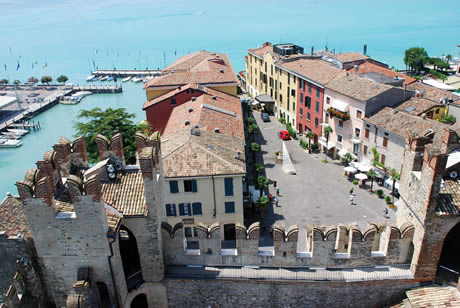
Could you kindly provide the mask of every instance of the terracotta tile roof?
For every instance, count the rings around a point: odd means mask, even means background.
[[[106,218],[109,229],[109,234],[110,234],[114,235],[117,230],[123,215],[120,213],[114,208],[109,205],[106,204],[105,206]]]
[[[358,74],[363,74],[373,72],[380,73],[391,78],[397,77],[396,76],[404,79],[404,85],[409,84],[410,84],[416,81],[416,79],[405,75],[401,73],[392,70],[370,62],[363,62],[365,63],[361,63],[358,67]],[[348,70],[350,73],[354,73],[355,68],[351,68]]]
[[[327,83],[326,87],[334,91],[356,99],[361,101],[365,101],[378,95],[392,88],[391,86],[383,84],[373,81],[362,78],[352,74],[339,74],[338,76]]]
[[[437,307],[460,307],[460,294],[458,290],[454,287],[427,287],[419,288],[405,292],[410,303],[410,307],[414,308]]]
[[[262,47],[253,49],[248,49],[249,52],[254,54],[260,57],[263,57],[265,53],[270,52],[268,53],[273,53],[273,47],[268,45]]]
[[[163,101],[171,98],[178,94],[183,92],[189,89],[193,88],[195,90],[202,91],[205,89],[201,86],[197,86],[199,85],[191,83],[183,86],[178,87],[174,90],[170,91],[151,100],[144,103],[143,110],[144,110],[149,107]]]
[[[329,56],[328,57],[336,59],[341,62],[344,63],[357,61],[370,59],[370,58],[360,53],[356,52],[347,52],[349,53],[333,54],[329,54]]]
[[[397,110],[402,111],[409,113],[413,115],[420,115],[427,112],[434,107],[441,106],[443,105],[435,103],[434,102],[423,98],[419,98],[413,97],[412,98],[404,102],[396,108]]]
[[[199,125],[201,130],[213,132],[215,128],[219,128],[220,133],[225,135],[244,138],[244,132],[241,109],[240,99],[222,92],[206,88],[206,93],[198,97],[193,101],[191,100],[174,108],[164,131],[164,135],[168,135],[186,128],[190,128]],[[188,120],[188,124],[184,123]]]
[[[437,205],[436,212],[442,215],[449,215],[460,216],[460,181],[457,179],[445,178],[441,186],[439,194],[439,201]]]
[[[130,171],[126,172],[118,173],[116,180],[104,183],[102,183],[102,196],[105,202],[123,214],[123,216],[138,216],[146,214],[146,208],[144,186],[142,175],[140,171]]]
[[[407,86],[408,91],[409,90],[416,91],[416,90],[420,91],[423,98],[426,99],[430,100],[436,103],[440,103],[440,100],[446,98],[453,99],[457,98],[454,94],[448,91],[443,90],[424,84],[420,82],[416,82]]]
[[[331,64],[323,60],[317,59],[296,59],[295,61],[281,62],[279,65],[289,70],[297,73],[321,84],[325,84],[340,74],[343,74],[343,71],[337,68]]]
[[[244,149],[244,144],[243,139],[229,136],[223,134],[199,130],[200,136],[192,135],[190,129],[185,129],[162,137],[162,158],[164,175],[166,178],[206,176],[214,175],[245,174]],[[239,152],[241,159],[237,158]]]
[[[396,113],[394,113],[392,108],[386,107],[370,117],[363,119],[366,121],[401,137],[406,138],[406,132],[410,131],[418,135],[423,135],[430,129],[435,132],[440,132],[445,128],[449,128],[449,125],[437,121],[426,119],[403,112],[396,111]]]
[[[7,196],[0,204],[0,232],[5,232],[9,236],[16,236],[21,235],[25,238],[31,237],[27,219],[23,207],[23,205],[19,198],[12,196]]]
[[[163,71],[167,74],[149,81],[144,85],[144,89],[169,85],[172,86],[177,86],[191,83],[195,83],[204,85],[209,84],[238,84],[238,80],[227,55],[222,53],[216,53],[205,51],[200,51],[180,58]]]

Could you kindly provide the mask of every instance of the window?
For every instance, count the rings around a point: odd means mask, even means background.
[[[311,93],[312,91],[312,84],[310,83],[308,83],[308,92]]]
[[[275,90],[277,90],[278,86],[278,80],[275,80]]]
[[[319,107],[320,105],[318,101],[316,101],[316,109],[315,107],[316,112],[319,112]]]
[[[353,152],[356,156],[359,152],[359,144],[354,144],[353,147]]]
[[[365,138],[368,139],[369,137],[369,129],[366,128],[365,131]]]
[[[436,109],[435,112],[435,114],[439,114],[440,110],[441,109]]]
[[[388,138],[384,137],[383,138],[383,144],[382,142],[383,147],[387,147],[388,142]]]
[[[337,134],[337,142],[341,143],[343,139],[343,136],[339,134]]]
[[[311,108],[311,98],[308,96],[306,96],[305,99],[305,104],[307,108]]]
[[[224,179],[225,187],[225,196],[233,196],[234,192],[233,191],[233,178],[226,178]]]
[[[176,106],[176,99],[171,99],[171,104],[172,106]]]
[[[307,112],[307,120],[310,121],[310,114],[311,113]]]
[[[296,77],[297,76],[293,75],[293,80],[295,84],[296,81]]]
[[[184,233],[185,237],[192,237],[192,228],[193,230],[193,235],[194,237],[198,237],[197,228],[195,227],[185,227],[184,229]]]
[[[187,89],[186,92],[188,94],[190,90],[191,89]]]
[[[291,96],[295,96],[296,92],[295,89],[292,89],[291,92]]]
[[[279,71],[280,76],[282,76],[282,70],[280,68]]]
[[[271,75],[273,75],[273,63],[271,66]]]
[[[318,86],[316,88],[317,90],[316,95],[318,99],[320,96],[320,88]]]
[[[326,103],[329,104],[330,104],[330,97],[327,97],[326,99]]]
[[[177,216],[176,211],[176,207],[174,203],[172,204],[166,204],[165,206],[166,212],[166,216]]]
[[[288,95],[287,105],[287,109],[289,112],[290,108],[290,104],[289,97]]]
[[[197,192],[197,184],[196,180],[184,180],[184,191],[187,192]]]
[[[360,137],[360,129],[359,128],[355,128],[355,137],[358,138]]]
[[[384,165],[385,163],[385,158],[386,158],[384,154],[381,154],[380,159],[380,163]]]
[[[178,186],[178,182],[176,181],[169,181],[170,189],[170,193],[178,193],[179,191]]]
[[[359,119],[363,118],[362,117],[362,111],[361,110],[357,110],[356,113],[356,117]]]
[[[293,103],[293,110],[295,113],[296,109],[296,105],[294,101]]]
[[[282,88],[282,82],[278,83],[280,84],[280,91]]]
[[[233,201],[229,201],[231,202],[225,202],[225,213],[235,213],[235,206]]]
[[[280,102],[282,103],[283,102],[282,95],[283,94],[278,95],[280,96]]]
[[[180,203],[179,206],[179,215],[182,216],[191,216],[192,214],[191,215],[190,203]]]
[[[299,108],[299,113],[302,118],[303,115],[303,108]]]
[[[367,155],[368,148],[367,145],[364,145],[363,148],[363,154],[366,155]]]
[[[288,84],[290,84],[290,73],[288,73]]]
[[[317,117],[315,117],[315,127],[318,127],[319,123],[319,121]]]
[[[302,105],[303,104],[303,100],[304,98],[303,93],[300,93],[300,104]]]
[[[338,128],[339,128],[343,129],[343,122],[344,121],[340,120],[338,122]]]
[[[201,202],[196,202],[192,203],[193,216],[194,215],[202,215],[202,207]]]
[[[267,72],[267,63],[265,63],[265,72]]]

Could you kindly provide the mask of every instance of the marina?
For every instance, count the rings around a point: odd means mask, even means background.
[[[162,75],[162,70],[97,70],[91,73],[93,74],[86,79],[89,81],[96,79],[98,77],[102,77],[108,79],[109,77],[110,76],[115,78],[138,77],[158,76]],[[91,76],[95,76],[89,80],[87,79]]]

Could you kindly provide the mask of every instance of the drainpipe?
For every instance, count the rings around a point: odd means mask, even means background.
[[[119,295],[117,291],[117,288],[113,272],[112,264],[111,263],[111,259],[113,256],[113,250],[112,245],[115,241],[115,239],[113,239],[113,240],[109,242],[110,254],[110,256],[108,256],[108,262],[111,276],[115,294],[117,307],[121,307],[120,304],[119,299]]]
[[[213,214],[213,218],[216,218],[217,211],[216,206],[216,198],[215,187],[215,183],[214,176],[212,176],[213,190],[214,207]]]

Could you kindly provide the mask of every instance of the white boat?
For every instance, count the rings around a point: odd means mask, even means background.
[[[75,93],[70,97],[82,98],[88,95],[90,95],[93,93],[89,91],[79,91]]]
[[[58,103],[66,105],[74,105],[80,103],[81,97],[70,96],[66,96]]]
[[[125,78],[121,81],[123,82],[127,82],[131,80],[132,78],[132,76],[129,76]]]
[[[30,132],[28,130],[20,129],[7,129],[8,132],[13,133],[17,135],[22,136],[23,136]]]
[[[91,75],[87,77],[86,80],[87,81],[92,81],[97,77],[95,75]]]
[[[22,143],[21,141],[16,139],[12,139],[0,138],[0,148],[8,148],[19,147]]]
[[[138,75],[138,76],[135,77],[131,80],[136,83],[143,81],[143,78],[142,77]]]
[[[21,135],[16,133],[10,132],[1,132],[0,134],[1,134],[0,138],[13,139],[19,139],[23,136]]]
[[[105,81],[109,79],[109,76],[105,76],[101,78],[100,81]]]

